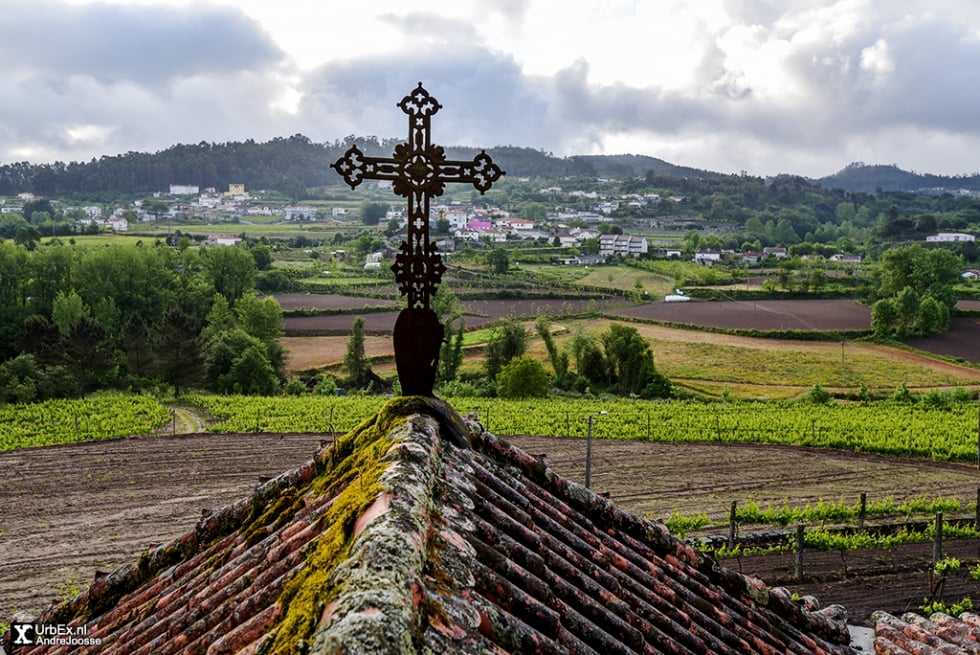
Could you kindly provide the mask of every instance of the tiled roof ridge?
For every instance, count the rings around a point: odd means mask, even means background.
[[[394,398],[376,415],[296,469],[258,486],[248,497],[201,518],[190,533],[144,553],[137,563],[99,577],[83,595],[46,613],[46,622],[94,621],[94,634],[108,636],[120,652],[154,653],[164,629],[174,648],[210,648],[216,652],[417,653],[533,653],[738,652],[851,653],[843,608],[819,609],[812,599],[794,600],[788,591],[723,568],[671,535],[663,525],[620,511],[610,500],[556,474],[542,457],[534,457],[485,430],[476,417],[461,418],[449,404],[434,398]],[[229,589],[230,579],[254,564],[255,572],[234,605],[215,595]],[[243,567],[234,558],[217,571],[211,561],[234,545],[242,554]],[[302,551],[279,541],[298,529],[304,535]],[[193,577],[193,583],[157,601],[151,596]],[[221,621],[209,623],[211,608],[221,603]],[[195,595],[185,611],[176,609],[190,594]]]
[[[413,406],[405,422],[391,432],[392,444],[385,458],[392,461],[380,481],[383,490],[372,505],[359,517],[354,529],[357,535],[346,559],[332,572],[331,579],[343,585],[336,597],[324,610],[313,639],[312,652],[331,653],[353,652],[416,653],[421,606],[425,599],[423,575],[432,528],[431,519],[433,487],[441,469],[440,429],[446,420],[456,420],[446,412],[448,404],[431,412],[436,405],[430,398]]]
[[[664,524],[648,520],[617,508],[610,499],[592,491],[581,484],[561,477],[549,465],[544,457],[531,456],[505,439],[486,431],[475,417],[466,417],[473,448],[491,450],[497,458],[509,462],[530,479],[554,494],[565,498],[573,508],[618,530],[642,544],[649,544],[680,566],[687,566],[721,586],[736,597],[749,598],[759,606],[768,608],[787,619],[797,629],[815,634],[833,643],[848,644],[850,640],[847,624],[847,613],[844,607],[836,604],[821,608],[816,598],[807,596],[796,601],[789,590],[782,587],[769,587],[761,580],[721,566],[711,557],[699,553],[681,540],[672,536]]]

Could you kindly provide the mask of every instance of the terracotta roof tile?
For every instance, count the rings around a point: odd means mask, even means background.
[[[966,612],[955,618],[944,613],[934,613],[928,619],[913,613],[903,614],[900,618],[883,611],[873,613],[875,652],[879,655],[904,655],[909,652],[919,655],[975,655],[980,652],[980,616],[972,612]]]
[[[814,600],[794,601],[788,592],[723,568],[670,535],[664,526],[620,511],[613,503],[556,474],[542,458],[532,457],[482,429],[476,420],[465,422],[440,400],[398,399],[304,466],[259,486],[250,497],[202,518],[192,533],[145,553],[136,564],[98,578],[79,598],[49,610],[40,621],[88,626],[89,635],[105,640],[98,653],[243,653],[276,652],[343,653],[773,653],[852,653],[842,607],[818,608]],[[23,653],[87,652],[53,648],[19,651]]]

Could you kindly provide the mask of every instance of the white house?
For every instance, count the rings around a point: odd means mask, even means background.
[[[465,211],[457,210],[451,210],[446,212],[441,216],[449,222],[451,230],[461,230],[466,228],[469,218]]]
[[[964,233],[948,233],[944,232],[926,236],[926,242],[974,242],[975,238],[973,235]]]
[[[307,206],[288,206],[283,209],[283,214],[286,221],[304,221],[315,221],[317,216],[317,211],[315,207]]]
[[[204,245],[215,246],[236,246],[241,243],[242,239],[236,236],[226,235],[211,235],[204,241]]]
[[[170,195],[197,195],[200,193],[200,189],[198,185],[187,185],[171,184],[169,192]]]
[[[721,262],[721,254],[718,250],[701,250],[695,253],[694,262],[698,264],[710,266],[717,262]]]
[[[599,237],[600,247],[600,254],[604,256],[615,255],[626,255],[637,257],[648,252],[648,243],[646,238],[637,236],[605,234]]]
[[[382,260],[384,256],[384,252],[374,252],[366,256],[366,260],[364,266],[364,270],[380,270],[382,266]]]

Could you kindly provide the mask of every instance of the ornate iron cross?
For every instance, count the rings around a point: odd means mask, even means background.
[[[396,364],[404,395],[432,395],[439,352],[444,330],[430,306],[431,300],[446,268],[430,239],[429,222],[430,199],[443,193],[447,182],[471,183],[483,195],[504,173],[484,150],[471,161],[447,160],[443,148],[430,142],[431,117],[443,106],[418,83],[418,87],[397,104],[409,118],[408,142],[396,146],[393,156],[388,158],[366,156],[354,145],[332,165],[350,187],[355,188],[365,179],[392,181],[394,193],[407,198],[408,217],[407,236],[392,266],[401,294],[408,296],[408,307],[399,314],[394,335]]]

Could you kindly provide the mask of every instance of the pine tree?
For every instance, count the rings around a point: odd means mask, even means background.
[[[364,318],[359,316],[355,319],[350,337],[347,343],[347,349],[343,361],[352,385],[356,388],[360,388],[366,383],[369,366],[365,353],[364,334]]]

